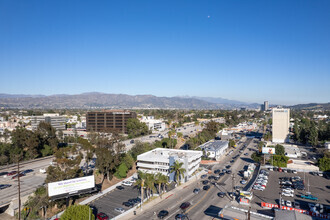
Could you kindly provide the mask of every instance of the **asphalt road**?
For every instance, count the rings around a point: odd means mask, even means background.
[[[41,174],[39,171],[40,168],[47,168],[50,164],[52,158],[49,158],[45,159],[31,162],[20,166],[20,171],[22,171],[28,169],[33,169],[34,171],[20,178],[21,182],[21,194],[22,196],[27,195],[31,193],[38,187],[43,184],[46,177],[46,174]],[[11,179],[11,176],[5,177],[1,176],[0,179],[0,184],[8,184],[12,185],[11,187],[1,190],[0,191],[0,206],[9,202],[13,199],[17,198],[18,196],[18,183],[17,179]],[[8,172],[16,170],[17,172],[17,167],[10,167],[12,168],[2,169],[0,172],[4,172],[4,171]]]
[[[207,191],[203,191],[202,186],[201,179],[195,181],[190,184],[186,187],[167,199],[166,199],[159,203],[154,205],[152,209],[147,210],[140,215],[135,217],[134,219],[142,220],[147,219],[157,219],[157,213],[164,209],[169,211],[169,215],[163,219],[174,219],[176,215],[182,212],[179,207],[181,203],[190,201],[191,205],[186,211],[190,219],[212,219],[212,217],[207,216],[203,213],[210,205],[214,205],[219,207],[223,207],[230,202],[230,198],[227,196],[224,198],[219,198],[217,195],[218,192],[231,192],[232,188],[232,179],[230,174],[226,174],[222,176],[217,185],[211,185],[211,188]],[[243,145],[250,143],[247,147],[242,154],[246,153],[250,153],[248,148],[255,144],[249,140],[247,140],[240,144],[231,156],[227,156],[217,165],[213,166],[212,170],[219,169],[223,169],[236,154],[240,154],[238,152]],[[235,176],[235,185],[242,185],[239,183],[241,179],[237,174],[237,171],[243,168],[249,162],[244,159],[239,157],[232,165],[231,169]],[[200,194],[194,194],[193,191],[194,188],[201,188]]]

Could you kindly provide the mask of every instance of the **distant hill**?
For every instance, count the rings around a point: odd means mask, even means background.
[[[292,106],[290,106],[291,109],[302,110],[330,110],[330,102],[328,103],[314,103],[304,104],[300,104]]]
[[[1,94],[0,99],[0,107],[8,108],[31,109],[84,109],[107,108],[121,109],[144,108],[180,109],[217,109],[222,108],[222,106],[205,101],[193,98],[167,97],[158,97],[151,95],[134,95],[136,96],[121,94],[109,94],[93,92],[91,93],[86,93],[75,95],[66,95],[66,94],[46,96],[20,95]]]
[[[185,98],[192,98],[201,100],[216,104],[217,104],[223,108],[227,109],[246,108],[253,108],[251,109],[259,108],[260,106],[260,104],[256,103],[249,103],[233,100],[226,99],[218,97],[217,98],[213,97],[205,97],[191,96],[193,97],[186,96],[182,96]]]

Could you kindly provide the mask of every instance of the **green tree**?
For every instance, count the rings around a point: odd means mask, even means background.
[[[319,159],[319,167],[321,171],[329,172],[330,170],[330,158],[325,156],[323,158]]]
[[[136,186],[140,187],[141,197],[142,202],[143,202],[144,198],[144,194],[145,184],[147,174],[145,172],[139,171],[138,172],[138,179],[135,183]],[[142,203],[141,204],[142,207]]]
[[[141,122],[137,119],[132,118],[127,120],[127,124],[126,124],[128,136],[130,138],[132,138],[149,134],[150,132],[147,125],[146,124]]]
[[[41,148],[41,151],[42,157],[48,156],[53,154],[53,151],[51,147],[47,145],[44,145],[42,150]]]
[[[176,181],[176,184],[177,182],[180,186],[180,179],[184,177],[184,173],[186,172],[185,168],[182,168],[183,164],[182,162],[176,161],[170,166],[171,173],[172,172],[174,172],[175,177]]]
[[[120,179],[120,178],[124,178],[128,175],[127,174],[128,169],[125,163],[123,163],[125,162],[121,163],[117,170],[115,174],[116,177]]]
[[[29,219],[40,219],[39,214],[41,209],[41,217],[46,217],[47,215],[47,208],[50,206],[49,197],[48,197],[46,188],[44,186],[37,188],[33,196],[29,196],[28,200],[27,201],[23,206],[29,210],[26,214],[26,218]]]
[[[275,146],[275,151],[276,155],[283,155],[284,157],[285,153],[285,150],[283,146],[278,144]]]
[[[120,161],[114,156],[112,151],[110,149],[106,148],[97,148],[96,151],[97,160],[96,161],[96,166],[103,175],[102,184],[103,182],[105,177],[107,177],[108,181],[110,181],[117,165],[119,165]]]
[[[318,132],[316,127],[314,124],[310,127],[309,131],[308,142],[313,146],[317,146],[318,142]]]
[[[61,220],[78,220],[87,219],[85,220],[91,219],[95,220],[95,217],[91,208],[87,205],[73,205],[66,209],[64,213],[61,216]]]

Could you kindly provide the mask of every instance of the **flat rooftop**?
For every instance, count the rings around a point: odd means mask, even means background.
[[[210,151],[217,151],[221,149],[222,148],[228,147],[229,141],[217,140],[212,140],[200,146],[203,149]]]
[[[138,155],[138,160],[152,160],[154,161],[167,159],[172,156],[175,156],[180,158],[184,158],[186,157],[191,158],[202,155],[202,151],[184,150],[171,149],[163,148],[156,148],[156,149],[146,152],[142,154]]]

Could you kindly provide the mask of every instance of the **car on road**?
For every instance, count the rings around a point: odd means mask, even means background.
[[[226,194],[224,192],[221,192],[217,193],[217,196],[221,198],[225,198],[224,197]]]
[[[162,210],[158,213],[157,217],[161,219],[165,218],[169,213],[167,210]]]
[[[193,191],[193,193],[197,194],[201,191],[200,190],[199,188],[195,188]]]
[[[122,213],[126,212],[124,211],[126,210],[120,207],[116,207],[118,208],[113,209],[118,212]]]
[[[133,144],[134,142],[134,140],[132,140],[131,139],[130,144]]]
[[[189,218],[184,214],[178,214],[175,216],[175,220],[184,220]]]
[[[12,171],[8,173],[7,176],[12,176],[18,173],[16,172],[18,171]]]
[[[125,188],[122,186],[117,186],[115,187],[119,190],[123,190]]]
[[[189,208],[191,204],[189,202],[185,202],[180,205],[180,209],[184,210],[188,208],[188,206]]]
[[[100,212],[102,213],[98,213],[96,217],[97,217],[98,220],[108,220],[109,219],[108,215],[104,214],[106,213]]]
[[[17,174],[12,177],[12,179],[16,179],[16,178],[25,176],[25,174],[21,173],[19,174]]]
[[[201,184],[205,185],[209,183],[209,181],[207,180],[205,180],[201,182],[203,183]]]
[[[8,174],[8,172],[0,172],[0,176],[4,176]]]
[[[248,156],[248,153],[245,153],[244,156]]]
[[[22,171],[23,174],[25,174],[35,171],[32,169],[29,169]]]
[[[227,165],[226,168],[227,169],[231,168],[231,165]]]
[[[11,185],[9,184],[0,184],[0,190],[11,187]]]
[[[226,172],[227,174],[231,174],[233,172],[231,170],[227,170]]]
[[[208,189],[209,191],[210,187],[209,185],[205,185],[204,187],[203,185],[203,190],[207,191]]]

